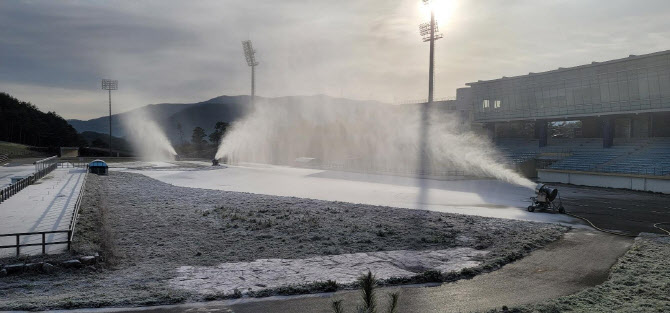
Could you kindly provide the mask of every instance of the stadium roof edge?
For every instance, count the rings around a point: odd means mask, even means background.
[[[627,57],[607,61],[599,62],[593,62],[589,64],[580,65],[571,67],[559,67],[558,69],[541,72],[532,72],[528,74],[524,75],[519,75],[508,77],[504,76],[504,77],[495,79],[487,80],[482,80],[475,82],[466,83],[465,85],[470,87],[473,85],[483,83],[488,83],[506,80],[510,80],[528,77],[531,76],[538,76],[568,71],[572,70],[585,68],[627,61],[635,59],[640,59],[666,54],[670,54],[670,50],[666,50],[642,55],[631,55]]]

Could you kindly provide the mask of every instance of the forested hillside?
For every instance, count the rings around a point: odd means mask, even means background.
[[[33,146],[44,147],[79,146],[85,144],[72,126],[64,119],[54,112],[43,113],[31,103],[20,101],[6,93],[0,92],[0,140]]]

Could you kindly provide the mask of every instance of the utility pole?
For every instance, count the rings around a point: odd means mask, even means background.
[[[113,156],[112,145],[112,122],[111,99],[111,91],[114,90],[118,90],[118,81],[116,80],[104,79],[102,81],[102,89],[104,90],[108,90],[109,96],[109,154],[111,158]]]
[[[252,46],[251,40],[245,40],[247,41],[242,41],[242,45],[244,50],[245,56],[247,63],[251,68],[251,103],[254,104],[255,102],[255,67],[260,64],[255,59],[255,51]]]

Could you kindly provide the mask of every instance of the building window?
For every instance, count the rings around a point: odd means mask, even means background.
[[[484,99],[486,100],[483,100],[482,105],[483,108],[489,108],[490,106],[490,101],[488,99]]]
[[[495,100],[494,104],[494,108],[500,108],[501,106],[501,100]]]

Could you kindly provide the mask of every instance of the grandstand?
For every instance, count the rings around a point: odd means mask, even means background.
[[[566,182],[599,186],[612,186],[611,181],[621,181],[614,185],[626,188],[670,192],[670,101],[670,50],[637,56],[633,55],[626,58],[518,76],[469,83],[467,90],[459,89],[455,105],[461,107],[466,104],[470,109],[471,122],[475,129],[483,129],[496,144],[507,162],[518,165],[533,163],[539,180]],[[553,133],[561,123],[571,126],[570,132]]]
[[[641,145],[633,152],[612,160],[599,166],[597,170],[600,171],[613,173],[636,174],[658,176],[663,176],[670,175],[670,138],[663,138],[659,137],[640,142]]]
[[[602,148],[601,143],[602,138],[585,138],[559,139],[549,140],[549,145],[539,148],[537,139],[505,138],[498,141],[497,146],[505,158],[505,161],[511,164],[519,164],[531,159],[552,161],[546,168],[579,171],[590,171],[616,173],[650,175],[670,175],[670,138],[664,137],[623,141],[608,148]]]

